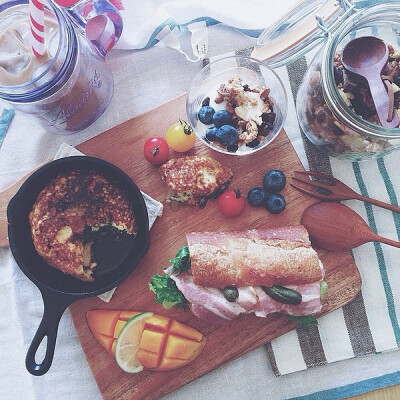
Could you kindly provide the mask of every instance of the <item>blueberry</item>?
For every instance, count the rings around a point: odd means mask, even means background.
[[[202,123],[207,124],[211,124],[213,120],[213,116],[215,112],[215,111],[212,107],[208,106],[204,106],[202,107],[201,107],[198,113],[198,118]]]
[[[277,214],[281,212],[285,209],[286,203],[285,198],[280,194],[271,194],[271,195],[267,197],[265,205],[267,210],[271,213],[273,214]]]
[[[263,188],[261,187],[253,187],[248,193],[247,197],[250,205],[254,206],[255,207],[259,207],[265,204],[265,203],[267,196]]]
[[[214,127],[212,127],[206,130],[206,132],[205,137],[211,142],[215,141],[217,139],[216,134],[218,130],[218,128]]]
[[[394,79],[394,83],[398,86],[400,87],[400,74],[398,77],[397,75]]]
[[[232,116],[231,115],[228,111],[224,110],[218,110],[213,116],[213,121],[214,125],[218,128],[228,124],[232,121],[231,120]]]
[[[238,133],[237,129],[229,125],[223,125],[223,126],[219,128],[216,134],[217,139],[222,145],[227,146],[231,146],[236,144],[238,139]]]
[[[283,189],[286,183],[286,179],[285,175],[282,171],[278,170],[269,170],[265,175],[263,179],[263,181],[264,189],[269,193],[276,193]]]

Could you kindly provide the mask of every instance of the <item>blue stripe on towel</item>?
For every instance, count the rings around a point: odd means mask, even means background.
[[[388,194],[389,195],[390,203],[393,205],[398,206],[398,202],[395,190],[389,175],[387,171],[385,163],[383,158],[381,158],[377,160],[378,167],[384,181],[385,186]],[[400,213],[394,212],[393,211],[393,216],[397,233],[398,238],[400,239]]]
[[[4,109],[3,112],[0,117],[0,147],[2,143],[7,132],[9,126],[15,113],[16,112],[12,109]]]
[[[381,244],[378,242],[374,242],[374,246],[378,262],[380,273],[384,287],[389,315],[398,348],[400,345],[400,329],[395,309],[393,295],[387,272],[384,256]],[[353,169],[361,194],[368,197],[368,192],[360,170],[359,164],[357,162],[353,162]],[[364,203],[365,205],[369,227],[370,226],[375,233],[377,230],[375,219],[373,212],[372,204]]]
[[[311,394],[303,396],[295,397],[287,400],[337,400],[342,399],[346,397],[357,395],[388,386],[394,385],[400,383],[400,371],[396,372],[358,382],[335,388],[329,389]]]

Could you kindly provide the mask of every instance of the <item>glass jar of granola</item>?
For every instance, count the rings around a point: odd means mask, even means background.
[[[364,160],[379,157],[400,147],[400,128],[381,127],[367,81],[363,78],[346,70],[341,61],[341,52],[348,42],[356,37],[371,36],[379,37],[386,43],[389,49],[388,60],[381,73],[382,79],[386,81],[389,96],[396,112],[400,116],[400,6],[398,2],[381,4],[357,10],[349,0],[339,1],[341,12],[329,26],[323,18],[317,16],[318,36],[323,44],[309,66],[298,91],[296,102],[296,109],[300,126],[309,140],[319,148],[330,155],[349,160]],[[311,3],[316,4],[322,1],[303,1],[303,6]],[[269,65],[276,67],[276,59],[272,59]]]

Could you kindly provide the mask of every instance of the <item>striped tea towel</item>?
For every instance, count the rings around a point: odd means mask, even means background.
[[[141,192],[144,198],[147,207],[149,222],[149,228],[150,230],[158,216],[159,217],[162,216],[163,208],[163,204],[143,192]],[[60,147],[55,156],[54,159],[57,159],[70,156],[80,156],[84,154],[66,143],[63,143]],[[117,288],[112,289],[97,296],[103,301],[108,302],[110,301],[116,289]]]
[[[1,146],[3,142],[9,127],[14,116],[15,112],[13,109],[3,109],[3,111],[0,117],[0,146]]]
[[[400,348],[400,286],[399,249],[378,243],[369,243],[354,249],[352,253],[362,278],[362,290],[353,301],[342,308],[320,318],[318,327],[302,327],[268,343],[266,347],[274,371],[277,376],[332,362],[359,356],[392,350]],[[289,100],[290,126],[286,127],[290,138],[297,143],[296,149],[300,149],[300,157],[305,155],[304,162],[306,169],[331,174],[361,194],[397,205],[400,192],[400,172],[398,166],[400,162],[400,152],[395,152],[375,161],[355,162],[346,161],[326,156],[316,149],[305,137],[295,119],[295,102],[297,91],[308,66],[315,54],[309,54],[276,71],[287,85]],[[400,215],[356,200],[343,202],[361,215],[373,230],[380,235],[396,240],[400,240]],[[302,141],[303,149],[299,148]]]

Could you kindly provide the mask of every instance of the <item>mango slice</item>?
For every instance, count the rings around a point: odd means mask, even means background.
[[[162,315],[154,314],[145,322],[138,352],[138,359],[145,369],[160,371],[165,371],[170,370],[184,366],[193,360],[200,354],[204,347],[207,339],[199,332],[195,329],[173,319]],[[87,322],[90,329],[97,340],[107,351],[111,355],[115,355],[116,340],[126,322],[134,315],[140,313],[135,311],[117,310],[91,310],[86,313]]]

